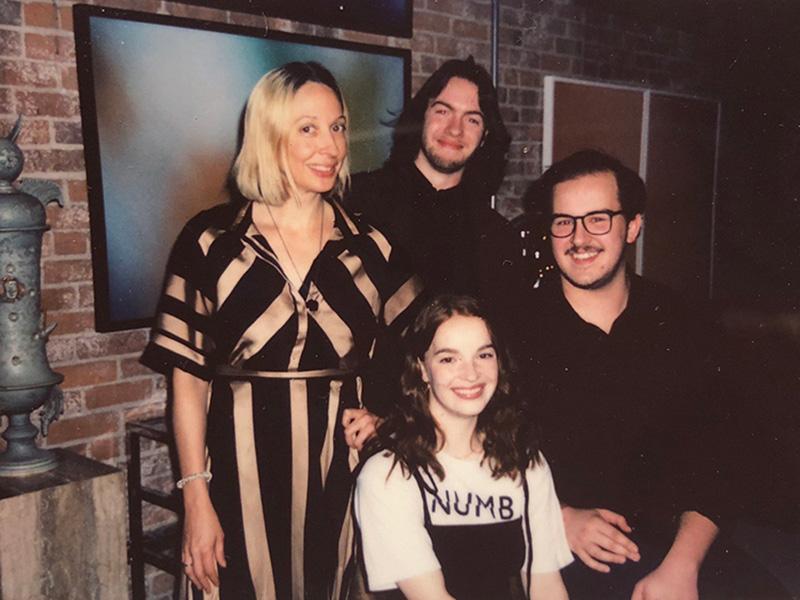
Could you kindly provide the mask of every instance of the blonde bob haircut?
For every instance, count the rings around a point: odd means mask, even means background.
[[[242,145],[233,167],[233,174],[240,192],[248,199],[274,205],[280,205],[290,197],[296,186],[289,170],[286,151],[290,122],[289,117],[291,105],[299,89],[308,82],[320,83],[333,91],[342,107],[343,115],[348,119],[347,109],[340,89],[331,72],[317,62],[290,62],[267,73],[260,79],[251,92],[246,107]],[[327,194],[341,197],[349,181],[349,158],[346,154],[333,189]]]

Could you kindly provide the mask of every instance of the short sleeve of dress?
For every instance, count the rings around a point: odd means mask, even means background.
[[[393,456],[388,453],[381,453],[372,457],[366,462],[357,479],[354,501],[369,590],[373,592],[395,589],[398,581],[435,571],[441,568],[433,550],[432,542],[425,527],[423,501],[418,485],[413,478],[406,478],[399,464],[392,469]]]
[[[163,292],[159,302],[156,321],[151,333],[151,339],[141,358],[141,362],[156,371],[167,374],[175,367],[205,380],[210,380],[214,374],[211,358],[215,349],[210,329],[210,316],[214,308],[202,276],[208,272],[202,244],[203,231],[193,226],[191,221],[180,234],[173,248],[168,261]]]
[[[571,563],[573,558],[567,542],[560,505],[556,494],[550,469],[544,457],[540,455],[541,462],[525,471],[530,493],[528,510],[532,541],[532,572],[541,573],[557,571]]]

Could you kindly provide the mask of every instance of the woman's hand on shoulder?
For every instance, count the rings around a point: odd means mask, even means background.
[[[185,573],[196,586],[210,592],[214,586],[219,586],[218,565],[226,567],[224,552],[224,534],[217,515],[206,492],[190,496],[193,490],[189,489],[191,485],[206,485],[202,480],[188,483],[184,490],[185,500],[185,510],[182,549],[182,561]]]
[[[381,419],[376,415],[363,408],[350,408],[343,411],[342,423],[345,439],[349,447],[353,448],[357,450],[361,450],[366,442],[376,434],[378,425],[380,424]]]

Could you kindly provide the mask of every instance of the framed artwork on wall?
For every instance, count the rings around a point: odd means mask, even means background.
[[[251,88],[266,71],[290,61],[316,60],[330,69],[341,86],[349,111],[351,173],[380,167],[391,148],[391,121],[402,109],[409,92],[410,51],[273,32],[201,21],[77,4],[74,9],[79,87],[89,199],[96,329],[104,332],[148,326],[153,321],[170,247],[185,222],[201,210],[226,201],[229,170],[235,158],[243,110]]]
[[[317,0],[311,1],[295,0],[177,0],[178,2],[195,5],[282,18],[303,22],[308,22],[333,27],[357,30],[386,35],[406,37],[412,37],[413,0]]]

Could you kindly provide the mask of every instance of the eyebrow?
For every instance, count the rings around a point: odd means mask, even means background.
[[[432,100],[430,106],[434,106],[438,104],[442,105],[451,110],[456,111],[455,107],[448,103],[442,100]],[[471,110],[469,111],[465,111],[465,114],[477,115],[481,117],[481,118],[485,120],[485,115],[479,110]]]
[[[299,121],[303,119],[310,119],[315,121],[319,121],[319,117],[314,115],[301,115],[297,117],[295,121]],[[341,114],[335,118],[334,122],[338,120],[347,120],[346,116],[343,114]]]
[[[458,355],[459,351],[450,348],[443,348],[434,352],[433,355],[434,356],[445,353],[453,353]],[[482,351],[488,349],[495,349],[494,344],[490,343],[482,346],[478,348],[478,351]]]

